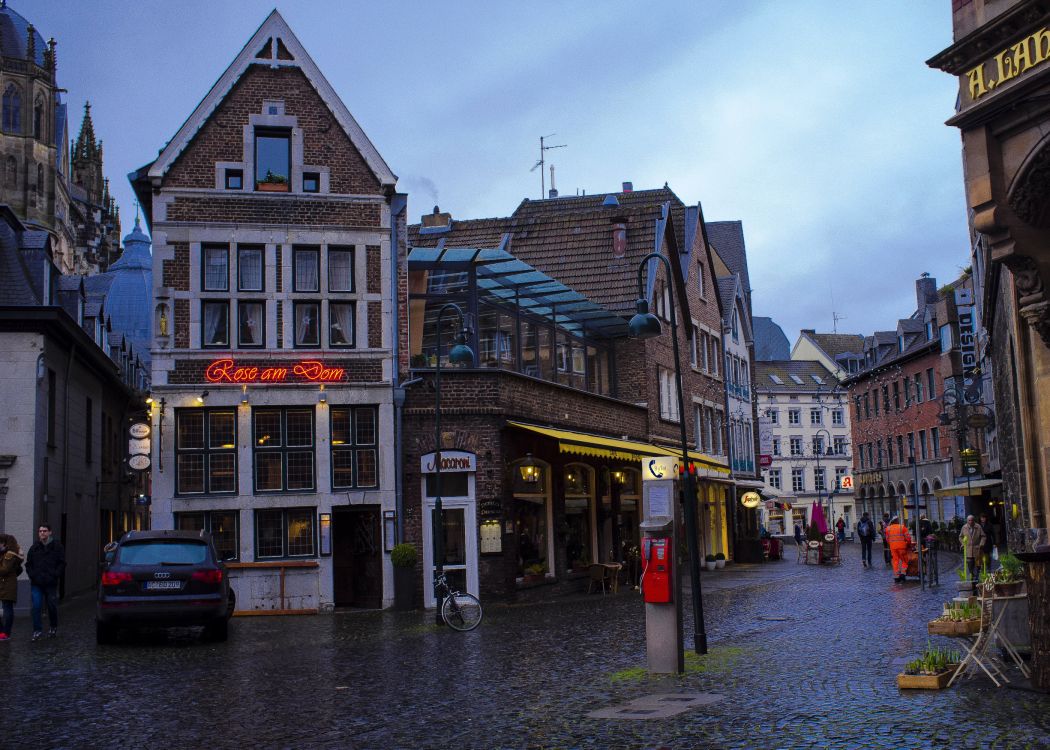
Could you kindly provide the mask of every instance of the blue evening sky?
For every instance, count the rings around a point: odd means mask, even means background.
[[[840,333],[891,329],[915,309],[914,280],[924,271],[947,283],[969,262],[959,132],[942,124],[954,112],[955,80],[923,62],[951,43],[951,3],[947,0],[890,0],[874,3],[803,0],[688,0],[655,4],[636,2],[277,2],[277,7],[396,174],[409,199],[411,221],[437,204],[460,219],[508,215],[524,197],[539,198],[538,145],[541,134],[568,147],[548,152],[561,195],[615,191],[627,179],[638,189],[669,185],[686,203],[702,202],[707,220],[743,220],[756,314],[774,317],[793,343],[801,327],[831,331],[833,309],[843,316]],[[106,167],[128,231],[135,214],[126,174],[156,156],[272,9],[274,2],[112,0],[96,3],[10,0],[10,5],[58,43],[59,84],[68,90],[71,135],[78,133],[84,99],[90,99],[97,134],[104,142]]]

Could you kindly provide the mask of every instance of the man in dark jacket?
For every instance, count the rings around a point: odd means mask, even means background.
[[[60,542],[53,539],[50,525],[45,523],[38,526],[38,541],[32,545],[28,553],[25,567],[31,584],[31,612],[33,624],[33,640],[39,640],[42,635],[42,606],[46,600],[49,625],[49,637],[56,637],[58,621],[58,586],[65,568],[65,558],[64,549]]]
[[[864,512],[860,521],[857,525],[857,535],[861,541],[862,559],[862,567],[871,568],[872,545],[876,534],[876,529],[870,518],[868,513]]]

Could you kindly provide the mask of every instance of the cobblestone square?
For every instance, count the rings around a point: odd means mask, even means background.
[[[642,601],[636,593],[582,596],[526,606],[489,603],[480,629],[463,635],[433,624],[433,613],[341,612],[333,616],[234,619],[228,644],[208,644],[191,631],[135,635],[114,647],[95,647],[91,600],[66,602],[59,638],[31,643],[28,620],[19,617],[12,642],[3,644],[0,660],[6,683],[4,747],[329,748],[823,748],[1050,748],[1050,696],[1016,688],[1023,681],[1015,669],[1008,673],[1014,686],[998,689],[979,677],[946,691],[898,691],[894,678],[902,663],[926,646],[925,622],[938,614],[948,589],[921,592],[917,584],[894,588],[884,568],[860,569],[855,548],[848,547],[845,565],[829,569],[788,560],[703,574],[710,655],[688,658],[685,676],[652,680],[646,675]],[[664,719],[590,719],[587,714],[667,693],[703,693],[723,696]]]

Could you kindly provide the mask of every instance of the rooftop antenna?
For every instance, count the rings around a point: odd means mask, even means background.
[[[838,315],[835,311],[834,291],[833,286],[830,291],[830,295],[832,307],[833,327],[833,333],[837,333],[837,323],[838,321],[846,319],[847,316],[843,315]]]
[[[544,169],[545,163],[545,151],[550,149],[566,147],[567,144],[554,145],[552,146],[545,145],[545,139],[549,138],[557,134],[552,133],[545,136],[540,137],[540,158],[534,165],[530,171],[534,171],[539,167],[541,175],[541,199],[546,198],[545,177]]]

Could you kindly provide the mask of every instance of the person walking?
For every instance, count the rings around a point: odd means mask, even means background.
[[[979,524],[983,530],[984,540],[981,550],[981,566],[990,573],[992,569],[992,553],[994,545],[994,536],[992,524],[988,517],[987,513],[981,513]]]
[[[12,535],[0,534],[0,605],[2,613],[0,620],[0,641],[8,641],[12,631],[14,615],[14,605],[17,600],[17,580],[23,569],[23,559],[16,540]]]
[[[895,583],[905,583],[908,564],[908,554],[912,544],[912,537],[906,526],[901,523],[899,517],[894,516],[885,531],[885,537],[888,543],[892,558]]]
[[[885,513],[879,524],[878,532],[882,540],[884,556],[884,561],[885,565],[889,566],[891,562],[891,557],[890,550],[886,535],[886,529],[889,525],[890,521],[890,517],[888,513]]]
[[[864,512],[860,521],[857,526],[857,535],[861,542],[862,556],[862,566],[868,568],[872,565],[871,559],[873,542],[875,537],[876,531],[868,513]]]
[[[795,523],[794,528],[794,537],[797,544],[800,545],[803,543],[803,533],[801,525],[799,523]]]
[[[841,514],[836,524],[838,534],[838,539],[840,543],[845,543],[845,532],[846,524]]]
[[[977,563],[981,555],[984,544],[984,529],[976,523],[973,515],[969,515],[965,523],[960,530],[959,538],[968,568],[971,580],[977,580]]]
[[[39,640],[42,636],[42,606],[46,603],[49,625],[49,637],[57,636],[58,616],[58,586],[66,565],[64,549],[61,543],[54,539],[50,524],[42,523],[38,528],[38,540],[31,546],[26,559],[26,568],[31,584],[31,612],[33,624],[33,641]]]

